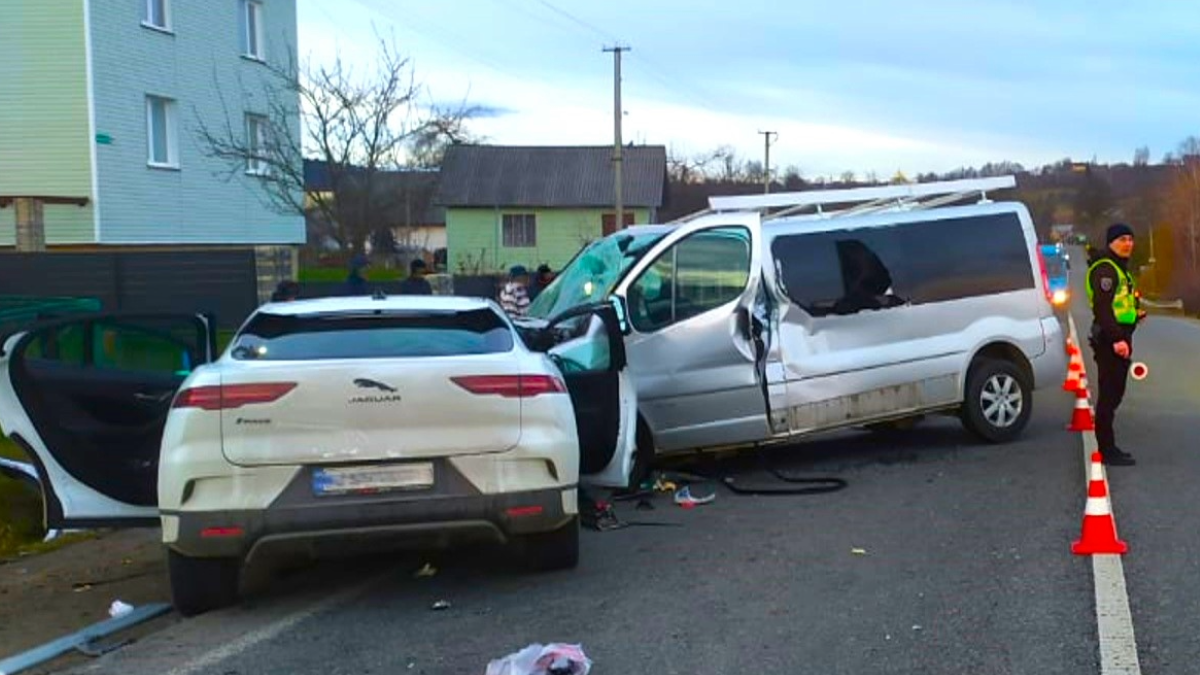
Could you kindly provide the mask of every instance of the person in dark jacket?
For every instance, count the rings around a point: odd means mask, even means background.
[[[300,292],[300,287],[298,283],[291,280],[285,280],[280,282],[271,297],[271,302],[288,302],[298,299]]]
[[[426,264],[423,259],[417,258],[410,262],[410,275],[400,283],[399,288],[400,294],[409,295],[433,295],[432,286],[425,277],[427,269]]]
[[[361,271],[369,265],[369,260],[364,255],[357,255],[352,259],[348,275],[344,285],[344,294],[350,296],[355,296],[368,295],[369,291],[367,282]]]
[[[1112,466],[1129,466],[1136,463],[1132,455],[1116,445],[1114,427],[1115,412],[1123,400],[1133,353],[1133,335],[1138,324],[1147,315],[1141,308],[1134,281],[1128,270],[1129,260],[1134,248],[1134,232],[1127,224],[1118,223],[1109,227],[1106,234],[1107,250],[1098,251],[1088,270],[1087,291],[1093,317],[1089,340],[1098,369],[1098,393],[1096,411],[1096,439],[1104,464]]]
[[[529,296],[531,302],[547,287],[554,281],[554,274],[551,267],[547,264],[542,264],[536,269],[534,278],[529,287]]]

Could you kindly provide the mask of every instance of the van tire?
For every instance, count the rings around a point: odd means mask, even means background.
[[[541,572],[576,568],[579,559],[580,533],[580,519],[577,514],[565,525],[553,531],[520,536],[515,542],[521,557],[522,567],[532,572]]]
[[[168,549],[168,572],[174,606],[181,615],[189,617],[237,604],[241,561],[237,558],[200,558],[187,556],[172,549]]]
[[[1006,443],[1018,437],[1030,420],[1032,409],[1032,390],[1025,373],[1016,365],[1007,360],[977,359],[968,372],[964,400],[960,415],[961,420],[965,428],[983,440],[992,443]],[[1014,407],[1018,408],[1015,417],[1011,417]],[[995,407],[998,400],[1001,407]]]

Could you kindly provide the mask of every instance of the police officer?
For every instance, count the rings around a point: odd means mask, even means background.
[[[1140,306],[1134,283],[1127,266],[1134,247],[1134,233],[1128,225],[1118,222],[1109,227],[1106,234],[1107,250],[1100,251],[1088,269],[1087,291],[1094,318],[1089,338],[1098,369],[1099,391],[1096,410],[1096,437],[1104,464],[1112,466],[1130,466],[1136,463],[1132,456],[1116,446],[1113,426],[1115,413],[1124,396],[1132,354],[1132,337],[1138,323],[1146,315]]]

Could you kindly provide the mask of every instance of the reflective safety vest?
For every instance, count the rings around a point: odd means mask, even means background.
[[[1137,324],[1138,302],[1133,277],[1113,261],[1107,258],[1103,258],[1094,263],[1088,270],[1087,285],[1087,293],[1090,307],[1094,308],[1093,298],[1094,292],[1092,285],[1092,272],[1099,266],[1103,264],[1109,264],[1116,270],[1118,278],[1118,286],[1114,294],[1112,305],[1114,316],[1118,324],[1127,325]]]

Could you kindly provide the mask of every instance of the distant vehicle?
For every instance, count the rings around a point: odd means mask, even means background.
[[[1039,249],[1048,297],[1056,308],[1062,308],[1066,306],[1070,299],[1069,279],[1070,259],[1066,249],[1060,244],[1041,245]]]
[[[577,307],[535,332],[520,333],[491,300],[440,296],[334,298],[266,304],[248,319],[223,355],[216,354],[213,325],[206,317],[94,315],[39,325],[9,338],[0,357],[0,420],[4,432],[33,457],[44,489],[48,525],[55,528],[161,524],[175,606],[186,616],[236,602],[242,562],[310,550],[333,550],[349,541],[436,543],[482,538],[511,543],[534,569],[574,568],[579,551],[578,485],[625,486],[633,464],[637,397],[627,376],[619,310],[612,303]]]

